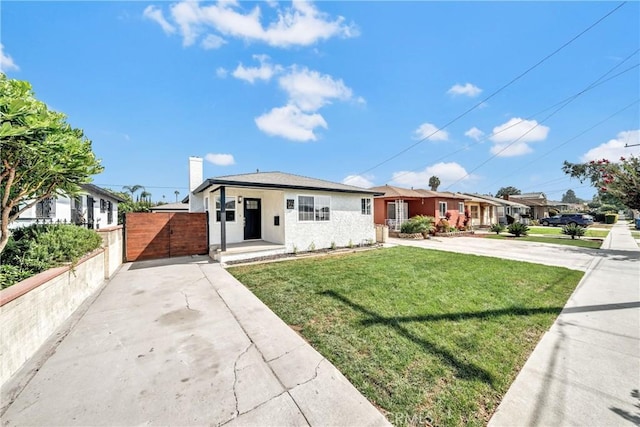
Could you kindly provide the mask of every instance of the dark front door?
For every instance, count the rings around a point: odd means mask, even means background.
[[[261,199],[244,198],[244,240],[261,239]]]
[[[93,229],[94,227],[94,200],[91,196],[87,196],[87,217],[86,219],[88,228]]]

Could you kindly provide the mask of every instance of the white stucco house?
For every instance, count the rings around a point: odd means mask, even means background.
[[[117,225],[118,217],[118,203],[125,201],[113,193],[92,184],[81,184],[81,194],[74,198],[62,197],[54,197],[42,200],[32,207],[24,211],[17,220],[9,224],[9,228],[14,228],[26,226],[37,223],[42,224],[59,223],[74,224],[94,229],[105,228]]]
[[[202,158],[192,156],[189,160],[190,181],[189,212],[208,212],[209,244],[211,249],[225,252],[231,245],[239,246],[248,242],[266,242],[281,253],[289,253],[334,247],[343,247],[375,242],[373,198],[378,193],[354,186],[280,172],[260,172],[203,179]]]

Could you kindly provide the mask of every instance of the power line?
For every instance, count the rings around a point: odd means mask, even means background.
[[[559,105],[564,104],[574,99],[578,96],[606,83],[638,67],[640,64],[636,64],[602,81],[598,81],[625,62],[631,57],[637,53],[640,49],[638,49],[614,67],[594,83],[587,88],[560,101],[550,106],[512,124],[496,132],[493,132],[479,139],[474,143],[467,144],[461,148],[440,157],[430,162],[434,163],[443,160],[469,148],[488,140],[492,137],[508,130],[518,125],[527,120],[532,119],[541,114]],[[421,169],[422,165],[409,171],[403,172],[393,176],[394,180],[395,179]]]
[[[187,190],[187,187],[179,186],[172,187],[162,186],[153,186],[141,185],[146,189],[162,189],[183,190]],[[132,184],[101,184],[103,183],[97,184],[98,183],[94,184],[97,185],[101,187],[119,187],[121,188],[125,186],[129,186]]]
[[[418,145],[427,140],[432,136],[446,128],[480,106],[484,103],[498,94],[552,57],[586,33],[596,26],[627,3],[626,1],[621,3],[616,7],[600,18],[595,22],[555,50],[540,60],[535,64],[492,93],[488,96],[447,123],[408,147],[373,166],[357,174],[362,175],[398,157]]]
[[[572,97],[563,104],[561,105],[539,122],[520,136],[500,150],[491,156],[479,165],[470,171],[462,177],[449,185],[446,189],[459,182],[470,175],[473,172],[477,170],[506,150],[549,119],[568,105],[580,96],[592,88],[596,84],[618,67],[621,64],[617,64],[583,90]],[[639,51],[640,49],[638,49],[626,58],[625,61]],[[637,64],[622,72],[625,72],[638,66],[640,64]]]

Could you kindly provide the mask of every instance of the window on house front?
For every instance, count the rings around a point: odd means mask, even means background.
[[[464,204],[463,202],[459,202],[458,205],[458,209],[460,214],[464,214]]]
[[[443,201],[439,202],[439,213],[440,217],[445,217],[447,212],[447,202],[441,202]]]
[[[113,204],[110,200],[106,202],[107,206],[107,222],[108,224],[112,224],[113,222]]]
[[[36,203],[36,218],[54,218],[56,211],[56,204],[54,198],[47,198],[40,201]]]
[[[362,198],[361,201],[361,213],[364,215],[371,215],[371,199],[369,198]]]
[[[225,203],[225,217],[227,222],[235,222],[236,205],[236,201],[234,197],[230,198],[226,198]],[[215,205],[216,203],[216,221],[221,222],[221,206],[220,197],[217,195]]]
[[[298,203],[299,221],[330,221],[330,197],[326,196],[298,196]]]
[[[479,219],[479,211],[478,206],[471,206],[470,209],[471,217],[474,219]]]
[[[100,211],[101,213],[105,213],[107,210],[107,201],[103,199],[100,199]]]

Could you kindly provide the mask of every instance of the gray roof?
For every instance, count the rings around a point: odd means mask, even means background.
[[[80,187],[88,193],[100,195],[101,196],[110,198],[118,202],[125,202],[126,200],[108,190],[104,189],[93,184],[87,183],[89,184],[81,184]]]
[[[483,195],[472,193],[474,194],[469,194],[469,195],[494,202],[502,205],[506,205],[516,207],[525,208],[529,208],[529,206],[516,202],[499,198]],[[468,193],[463,193],[466,194]]]
[[[212,186],[218,188],[222,186],[253,188],[288,189],[328,191],[334,192],[355,193],[376,195],[380,193],[359,187],[318,179],[280,172],[258,172],[256,173],[222,176],[207,179],[193,191],[194,194],[201,192]]]
[[[180,202],[176,203],[168,203],[151,207],[150,210],[153,211],[188,211],[189,209],[189,204],[187,203],[183,203]]]
[[[499,206],[500,204],[496,202],[483,198],[477,196],[469,195],[471,194],[460,193],[461,196],[465,197],[465,200],[468,200],[474,202],[481,203],[485,203],[489,205],[495,206]]]

